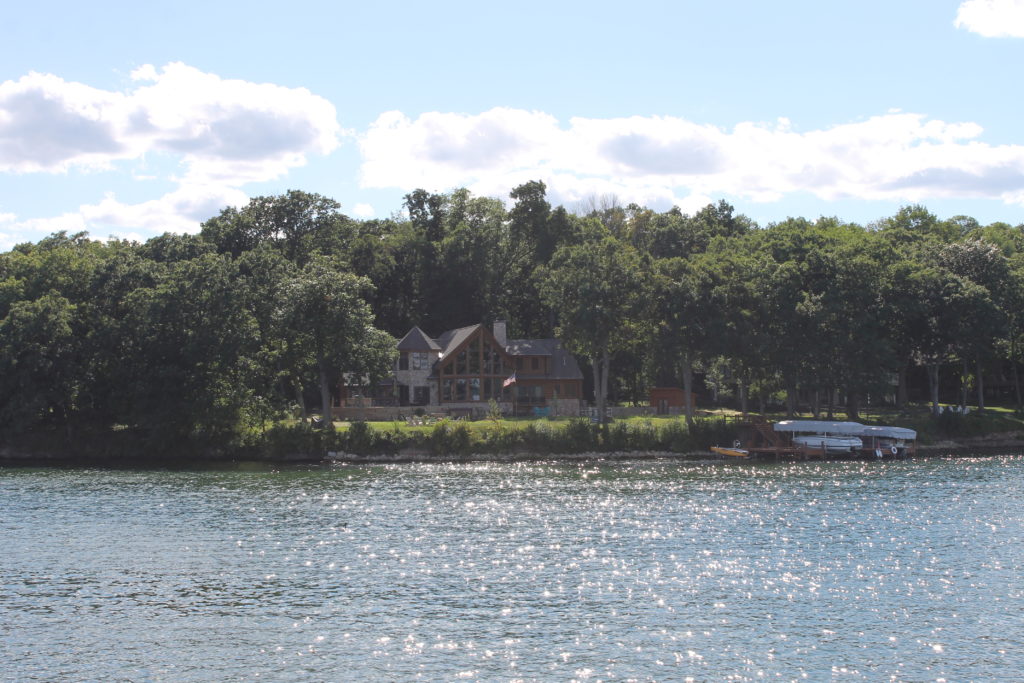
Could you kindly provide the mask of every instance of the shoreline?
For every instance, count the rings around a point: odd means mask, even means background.
[[[586,462],[668,460],[708,465],[730,462],[775,462],[769,459],[755,460],[730,460],[707,451],[676,452],[668,451],[593,451],[577,453],[544,454],[521,451],[502,453],[435,454],[419,449],[405,449],[389,454],[359,454],[329,451],[324,458],[297,453],[275,458],[254,458],[239,454],[233,457],[204,457],[159,459],[114,457],[30,453],[0,446],[0,467],[133,467],[154,468],[261,463],[269,465],[334,465],[448,463]],[[915,454],[907,458],[990,456],[1024,451],[1024,432],[1006,432],[918,445]],[[839,460],[843,458],[828,458],[824,460]]]

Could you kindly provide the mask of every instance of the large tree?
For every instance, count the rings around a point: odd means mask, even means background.
[[[672,258],[656,262],[645,309],[654,343],[651,349],[682,375],[684,392],[686,396],[685,411],[687,423],[692,425],[694,417],[693,390],[693,377],[695,368],[708,362],[716,354],[718,341],[722,333],[722,318],[713,299],[714,284],[708,259],[701,254],[688,259]]]
[[[607,234],[603,238],[593,239],[577,245],[561,247],[554,255],[550,265],[539,270],[540,293],[545,302],[557,315],[557,334],[573,352],[589,357],[593,366],[595,399],[599,415],[604,420],[611,357],[614,352],[630,345],[639,336],[640,305],[645,287],[639,256],[632,247]],[[604,229],[595,227],[598,234]]]
[[[214,245],[219,251],[237,257],[266,243],[280,250],[285,257],[299,265],[303,265],[315,254],[338,254],[344,252],[351,240],[354,227],[347,217],[339,212],[340,204],[334,200],[315,193],[291,190],[281,195],[255,197],[242,209],[230,207],[202,225],[201,238]]]
[[[365,298],[372,286],[368,280],[343,270],[338,263],[325,257],[315,257],[285,285],[282,291],[282,311],[287,332],[302,353],[292,357],[297,364],[307,358],[316,368],[324,419],[329,423],[331,406],[330,384],[341,379],[344,373],[360,373],[378,377],[390,367],[394,351],[383,353],[382,332],[373,327],[373,314]]]

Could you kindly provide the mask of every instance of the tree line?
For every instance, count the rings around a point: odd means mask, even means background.
[[[966,216],[941,220],[921,206],[909,206],[866,227],[830,218],[794,218],[760,227],[723,201],[691,214],[597,200],[573,212],[549,204],[544,183],[532,181],[513,189],[508,203],[461,189],[446,193],[413,192],[405,196],[403,211],[388,219],[358,220],[345,215],[330,198],[299,191],[252,199],[246,206],[225,208],[194,235],[165,234],[142,243],[61,232],[0,254],[0,434],[9,437],[46,429],[72,441],[84,433],[130,430],[154,445],[187,442],[226,444],[283,416],[330,404],[330,392],[343,375],[375,381],[391,371],[395,340],[416,324],[431,334],[478,322],[507,319],[511,337],[560,337],[583,362],[596,403],[643,401],[650,386],[680,386],[747,408],[778,401],[789,409],[831,414],[838,395],[848,416],[890,394],[902,406],[915,391],[937,406],[954,379],[963,404],[970,385],[983,408],[985,377],[999,377],[1020,406],[1019,369],[1024,324],[1024,225],[981,224]]]

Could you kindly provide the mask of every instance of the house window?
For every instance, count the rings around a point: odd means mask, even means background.
[[[539,359],[535,357],[531,359],[531,370],[535,371],[539,369]]]
[[[511,360],[505,361],[503,348],[484,337],[472,336],[466,342],[462,350],[451,354],[442,361],[437,363],[436,370],[442,379],[438,386],[438,396],[434,398],[443,402],[486,401],[492,398],[498,399],[504,396],[507,401],[512,394],[503,388],[503,382],[514,367]],[[432,368],[433,358],[428,356],[423,367],[427,369]],[[410,353],[410,366],[417,362]],[[519,369],[523,369],[522,359],[519,359]]]
[[[399,361],[398,370],[409,370],[409,354],[405,352],[401,352],[399,357]]]
[[[522,370],[523,368],[523,358],[520,357],[515,359],[516,370]]]
[[[430,401],[430,389],[426,386],[418,386],[413,388],[413,405],[427,405]]]
[[[517,385],[517,401],[522,404],[544,404],[543,386],[529,386]]]
[[[426,352],[413,352],[409,354],[410,369],[415,370],[425,370],[429,369],[429,354]]]

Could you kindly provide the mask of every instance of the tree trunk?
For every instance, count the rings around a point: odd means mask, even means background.
[[[820,390],[816,388],[814,391],[812,408],[813,416],[817,420],[820,416]]]
[[[693,386],[693,367],[690,359],[687,355],[684,360],[683,375],[683,379],[685,399],[685,408],[686,420],[688,428],[692,428],[694,420],[694,411],[692,390]]]
[[[855,422],[860,419],[859,409],[860,405],[860,396],[855,392],[847,392],[846,411],[848,419]]]
[[[796,391],[795,387],[789,386],[786,391],[786,412],[787,418],[793,418],[795,413],[795,406],[797,402]]]
[[[900,412],[904,412],[908,402],[908,397],[907,378],[909,361],[905,361],[900,368],[898,372],[898,384],[896,400],[897,408]]]
[[[606,346],[602,355],[601,379],[602,383],[601,392],[602,396],[601,409],[601,420],[602,424],[607,421],[606,414],[606,400],[608,392],[608,386],[610,363],[610,354]]]
[[[308,416],[301,383],[296,377],[292,382],[295,395],[296,401],[300,411],[300,418],[302,422],[305,422]]]
[[[591,358],[592,366],[594,390],[594,400],[595,408],[598,413],[598,418],[599,422],[603,422],[604,408],[604,400],[601,391],[602,384],[601,381],[600,360],[598,355],[594,354]]]
[[[962,361],[961,388],[961,396],[960,405],[961,413],[965,412],[967,404],[968,388],[968,364],[965,357]]]
[[[741,379],[737,379],[737,388],[739,396],[741,413],[745,416],[748,414],[748,407],[746,385]]]
[[[982,370],[982,361],[980,355],[976,360],[976,374],[977,396],[977,403],[979,412],[983,412],[985,409],[984,396],[984,386]]]
[[[1021,389],[1020,384],[1018,368],[1018,364],[1015,360],[1011,360],[1011,364],[1014,387],[1015,392],[1016,406],[1018,411],[1024,409],[1024,405],[1022,405]]]
[[[330,389],[327,370],[327,362],[323,359],[318,360],[323,424],[324,428],[331,428],[333,424],[331,410],[331,400]]]
[[[929,392],[931,401],[932,411],[936,415],[940,413],[939,402],[939,367],[938,363],[932,363],[927,365],[927,374],[929,382]]]

